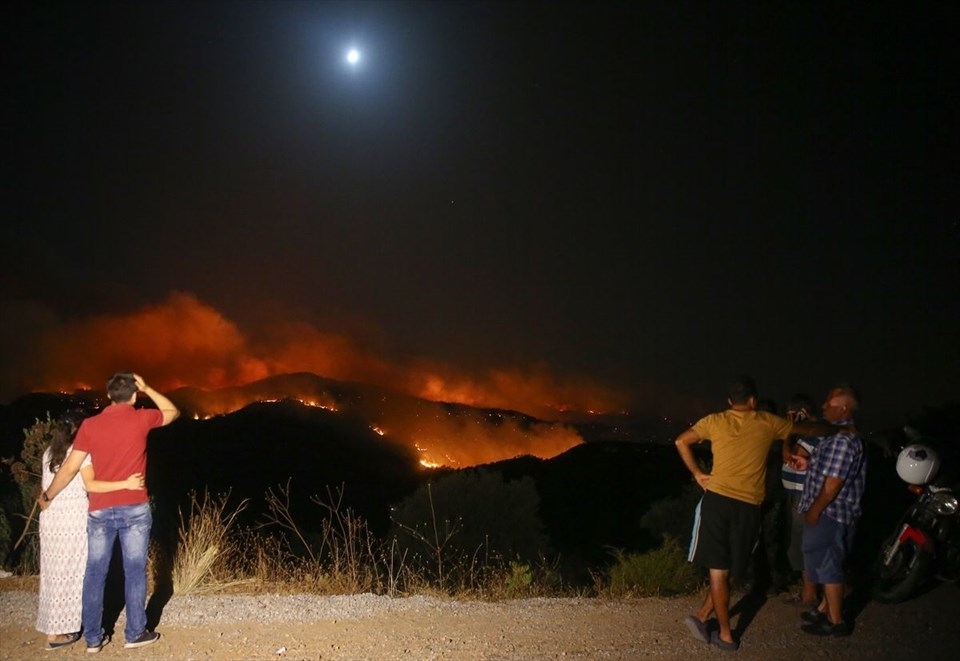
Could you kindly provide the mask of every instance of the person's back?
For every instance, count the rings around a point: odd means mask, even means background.
[[[764,500],[767,458],[773,442],[789,434],[790,426],[788,421],[770,413],[748,409],[731,408],[725,411],[705,416],[692,427],[702,439],[710,439],[713,456],[713,466],[706,489],[734,499],[758,505]]]
[[[161,411],[154,409],[137,409],[130,403],[118,403],[105,408],[101,413],[85,420],[78,431],[74,446],[90,455],[98,479],[113,481],[121,480],[133,473],[146,473],[146,447],[148,431],[161,425],[163,420]],[[140,504],[148,502],[147,490],[123,491],[89,494],[89,508],[91,512],[111,507]]]

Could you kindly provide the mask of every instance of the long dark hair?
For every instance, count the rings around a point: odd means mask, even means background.
[[[51,440],[49,448],[50,455],[49,470],[54,473],[59,469],[66,457],[67,451],[72,444],[77,431],[85,415],[82,411],[74,409],[66,412],[58,419],[51,430]]]

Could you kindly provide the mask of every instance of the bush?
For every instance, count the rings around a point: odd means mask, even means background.
[[[392,509],[391,519],[400,529],[413,534],[412,553],[434,553],[441,548],[450,553],[472,555],[482,550],[485,555],[515,558],[524,562],[533,560],[550,551],[550,544],[539,515],[540,498],[533,480],[530,476],[507,482],[499,472],[477,469],[456,472],[422,486],[413,494]]]
[[[655,539],[670,537],[681,547],[688,547],[691,539],[694,514],[696,507],[703,495],[703,489],[695,482],[691,482],[683,487],[680,494],[676,497],[663,499],[653,503],[640,520],[640,526],[652,534]]]
[[[13,530],[10,536],[12,543],[9,547],[4,544],[6,559],[17,565],[17,569],[24,574],[36,574],[39,570],[39,550],[37,509],[35,505],[35,500],[40,491],[42,468],[42,457],[51,440],[51,435],[56,424],[48,412],[44,420],[36,419],[32,426],[24,430],[24,443],[19,458],[5,457],[0,461],[8,467],[19,492],[19,500],[7,514],[7,526],[12,527],[9,518],[14,517],[24,520],[24,526],[17,540],[13,541]]]
[[[692,593],[702,585],[702,575],[701,570],[687,561],[686,553],[675,539],[665,535],[662,545],[658,548],[643,554],[627,554],[620,550],[614,550],[615,563],[608,571],[608,583],[605,588],[601,587],[598,591],[612,597],[637,596],[671,596]]]

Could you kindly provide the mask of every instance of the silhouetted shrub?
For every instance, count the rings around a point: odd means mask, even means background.
[[[423,486],[392,509],[391,517],[397,528],[398,536],[414,555],[437,559],[440,553],[451,559],[480,555],[481,560],[497,557],[515,559],[528,563],[550,553],[549,542],[539,515],[540,499],[533,478],[527,477],[506,482],[500,473],[482,469],[455,472]]]
[[[702,572],[695,566],[687,561],[686,552],[673,538],[666,536],[660,548],[641,554],[627,554],[620,550],[613,550],[615,563],[607,572],[607,586],[598,585],[598,592],[613,597],[638,596],[667,596],[691,593],[699,588],[702,582]]]
[[[693,518],[696,507],[703,495],[703,490],[695,481],[683,486],[680,496],[664,499],[654,502],[640,520],[640,526],[658,538],[666,536],[671,538],[682,547],[688,547],[692,534]]]

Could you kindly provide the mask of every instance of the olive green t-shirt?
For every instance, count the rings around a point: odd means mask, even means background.
[[[710,440],[713,454],[713,466],[707,490],[748,503],[759,504],[763,501],[765,493],[766,460],[772,444],[776,439],[785,439],[792,433],[792,423],[788,420],[764,411],[738,411],[730,409],[722,412],[709,415],[694,424],[693,429],[702,440]]]

